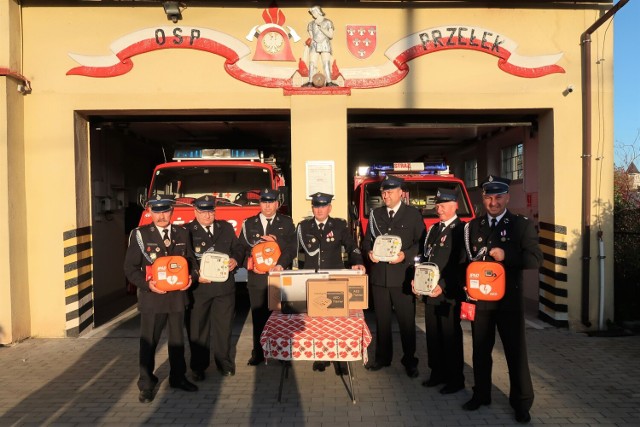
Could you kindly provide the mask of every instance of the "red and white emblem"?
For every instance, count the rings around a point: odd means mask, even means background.
[[[358,59],[366,59],[372,55],[376,48],[377,33],[377,29],[375,25],[347,25],[346,29],[347,37],[347,45],[350,52]]]

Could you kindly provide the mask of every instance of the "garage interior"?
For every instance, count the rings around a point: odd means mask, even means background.
[[[94,326],[105,323],[135,303],[135,294],[128,291],[122,268],[129,230],[137,226],[143,208],[136,202],[141,189],[148,186],[155,166],[171,159],[176,148],[234,148],[259,149],[266,157],[274,156],[282,169],[286,183],[290,186],[291,133],[289,111],[154,111],[82,112],[89,122],[90,130],[93,254]],[[477,150],[477,144],[487,144],[492,138],[513,128],[536,129],[536,112],[527,111],[515,112],[483,111],[481,115],[476,112],[444,112],[405,110],[384,111],[374,110],[350,110],[348,114],[348,170],[354,174],[359,166],[380,162],[396,162],[444,160],[450,164],[451,171],[461,178],[465,170],[459,155]],[[352,175],[335,179],[353,189]],[[327,158],[322,160],[332,160],[329,152]]]

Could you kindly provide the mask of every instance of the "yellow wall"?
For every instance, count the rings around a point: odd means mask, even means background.
[[[143,28],[172,25],[159,7],[94,7],[89,4],[82,7],[23,7],[24,72],[33,82],[33,93],[23,98],[9,94],[11,82],[0,78],[0,116],[8,118],[0,127],[3,147],[16,143],[18,166],[10,171],[10,178],[0,179],[0,191],[12,181],[25,188],[23,205],[20,198],[0,198],[1,217],[7,217],[11,203],[11,220],[0,223],[0,232],[17,226],[18,234],[12,239],[11,258],[25,270],[11,275],[10,284],[0,279],[0,322],[8,322],[5,296],[12,295],[12,312],[31,313],[30,323],[16,314],[12,319],[37,336],[64,336],[65,323],[64,305],[63,232],[79,228],[76,198],[86,199],[88,192],[76,194],[77,181],[89,179],[75,176],[74,112],[98,110],[155,110],[270,109],[291,110],[293,215],[296,220],[308,214],[308,202],[304,197],[304,164],[310,160],[335,160],[337,178],[346,172],[346,114],[349,109],[364,108],[396,109],[403,108],[482,111],[520,109],[547,111],[540,130],[539,220],[568,227],[569,321],[573,327],[579,328],[580,228],[581,119],[579,35],[599,17],[595,10],[489,9],[324,9],[336,28],[334,55],[341,69],[384,64],[386,47],[407,35],[426,28],[450,24],[478,26],[503,34],[518,43],[521,55],[545,55],[564,52],[559,63],[567,72],[530,79],[510,75],[497,68],[498,59],[483,53],[464,50],[451,50],[423,56],[409,63],[410,74],[396,85],[375,89],[353,89],[350,96],[285,96],[282,90],[256,87],[231,78],[223,69],[224,59],[207,53],[182,49],[157,51],[133,57],[134,67],[128,74],[111,78],[93,78],[65,75],[68,70],[78,65],[67,54],[106,55],[113,40]],[[252,26],[262,24],[261,9],[211,8],[191,5],[178,25],[210,28],[227,33],[254,49],[254,45],[243,38]],[[604,61],[604,88],[598,88],[604,100],[604,156],[607,165],[602,172],[603,184],[591,193],[608,203],[612,200],[612,117],[612,61]],[[355,23],[371,23],[378,26],[378,48],[372,57],[363,63],[345,50],[344,26]],[[286,8],[286,25],[294,27],[304,40],[309,16],[305,8]],[[12,2],[0,0],[0,12],[10,7],[11,26],[0,25],[0,35],[18,37],[19,8]],[[346,186],[337,185],[333,215],[347,218]],[[607,246],[607,285],[611,296],[613,255],[611,245]],[[21,111],[24,101],[24,148],[21,144],[22,130],[8,111]],[[592,282],[591,319],[597,315],[597,290]],[[1,37],[0,60],[16,58],[7,54],[6,37]],[[612,239],[612,220],[601,223],[607,239]],[[572,95],[562,95],[569,83],[577,88]],[[293,45],[295,57],[301,56],[302,42]],[[305,140],[327,145],[332,155]],[[50,206],[53,197],[55,208],[46,210],[46,221],[42,218],[43,206]],[[613,52],[611,36],[604,42],[607,52]],[[612,298],[608,300],[606,317],[612,318]],[[322,125],[308,119],[319,115]],[[3,165],[7,164],[7,153],[0,156]],[[597,267],[593,262],[592,277],[597,277]],[[23,294],[28,283],[28,304]],[[9,132],[16,138],[7,144]],[[594,119],[594,136],[599,132]]]
[[[12,78],[0,77],[0,219],[0,238],[3,242],[0,247],[0,343],[9,343],[29,336],[32,330],[31,325],[29,295],[29,279],[27,271],[26,204],[24,143],[23,122],[23,95],[18,91],[19,81]],[[22,59],[20,33],[20,10],[15,1],[0,0],[0,66],[24,74],[21,65]]]

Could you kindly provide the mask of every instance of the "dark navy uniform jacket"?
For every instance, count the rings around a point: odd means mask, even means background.
[[[185,226],[190,233],[194,251],[199,267],[200,261],[204,253],[210,250],[223,253],[236,260],[241,267],[244,259],[244,249],[236,236],[231,224],[223,220],[216,220],[212,223],[213,229],[213,237],[209,237],[207,231],[195,220]],[[225,282],[201,283],[193,283],[190,289],[194,294],[204,292],[211,296],[216,296],[235,292],[235,285],[234,272],[232,271]]]
[[[162,237],[156,226],[152,223],[132,230],[129,237],[129,245],[126,252],[124,264],[124,270],[126,278],[137,287],[138,311],[148,313],[167,313],[184,311],[187,303],[187,291],[173,291],[161,294],[150,291],[146,276],[146,267],[153,264],[153,261],[159,257],[172,255],[185,257],[188,261],[192,284],[198,280],[197,262],[193,253],[188,231],[181,226],[171,225],[171,243],[170,247],[165,247]],[[138,242],[138,236],[140,236],[142,248]]]
[[[363,243],[363,252],[366,254],[373,249],[373,245],[376,237],[383,234],[396,235],[400,237],[402,241],[401,249],[404,253],[405,257],[401,263],[393,264],[386,262],[370,263],[369,279],[374,286],[393,287],[404,287],[407,292],[411,293],[410,283],[413,278],[415,258],[419,254],[420,246],[424,239],[426,230],[421,213],[414,207],[401,203],[400,207],[390,221],[386,207],[379,207],[373,210],[370,216]]]
[[[271,234],[276,235],[276,241],[280,247],[281,255],[277,263],[285,269],[290,268],[296,255],[295,227],[292,218],[283,214],[277,213],[274,217],[271,227]],[[239,239],[245,250],[245,268],[247,259],[251,257],[251,250],[256,244],[261,242],[261,237],[265,234],[259,214],[245,219]]]
[[[314,218],[307,219],[300,222],[297,227],[298,253],[304,252],[304,263],[299,268],[312,269],[324,268],[329,269],[344,269],[345,265],[342,258],[342,250],[343,246],[348,258],[350,265],[363,265],[362,254],[351,235],[346,220],[338,218],[327,217],[322,234]]]
[[[466,299],[463,287],[464,285],[466,265],[466,255],[464,247],[464,224],[458,217],[440,232],[440,222],[431,226],[425,239],[423,255],[420,262],[431,262],[436,264],[440,271],[440,279],[438,283],[444,293],[436,297],[426,297],[427,304],[437,304],[444,299],[459,301]]]
[[[498,302],[476,301],[477,309],[523,310],[523,269],[538,269],[542,261],[542,253],[539,246],[537,233],[532,222],[525,217],[514,214],[508,210],[493,230],[491,229],[487,215],[475,218],[468,225],[470,258],[474,258],[483,247],[487,246],[487,253],[491,248],[498,247],[503,249],[505,254],[504,265],[506,277],[506,283],[505,296]]]

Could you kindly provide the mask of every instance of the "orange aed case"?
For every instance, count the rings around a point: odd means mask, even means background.
[[[496,301],[503,298],[505,291],[505,271],[502,263],[491,261],[472,261],[467,268],[467,275],[466,279],[467,293],[471,299],[483,301]]]
[[[167,256],[157,258],[151,267],[151,279],[156,282],[156,286],[159,290],[168,291],[175,291],[185,289],[189,284],[189,269],[187,260],[181,256]]]
[[[268,273],[271,268],[276,265],[281,253],[279,246],[275,241],[267,241],[256,244],[252,249],[251,254],[251,268],[255,273],[262,274]]]

